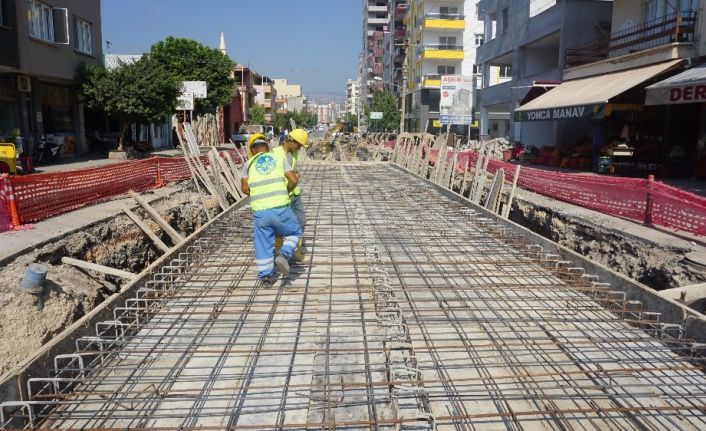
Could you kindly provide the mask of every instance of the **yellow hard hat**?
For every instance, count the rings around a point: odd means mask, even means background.
[[[302,146],[307,147],[309,143],[309,135],[305,130],[301,129],[293,129],[289,134],[289,139],[291,139],[297,142],[302,145]]]
[[[269,149],[269,142],[265,134],[260,133],[256,133],[251,135],[248,141],[247,149],[248,151],[248,156],[251,157],[254,155],[252,148],[253,144],[257,142],[258,143],[263,143],[267,144]]]

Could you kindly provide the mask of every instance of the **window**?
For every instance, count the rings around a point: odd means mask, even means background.
[[[445,7],[440,7],[440,14],[441,18],[449,18],[458,14],[458,8],[456,7],[449,7],[443,6]]]
[[[476,64],[474,64],[472,69],[472,73],[474,74],[478,74],[479,73],[478,70],[478,65]]]
[[[454,75],[455,73],[455,66],[440,65],[438,66],[437,67],[437,71],[439,75]]]
[[[54,30],[53,13],[52,8],[40,2],[33,0],[28,0],[28,8],[29,32],[30,36],[40,39],[53,42],[54,40]]]
[[[74,18],[74,45],[75,49],[83,53],[92,54],[92,46],[91,25],[90,23],[79,18]]]
[[[440,36],[439,39],[439,48],[442,49],[456,49],[456,37],[454,36]]]
[[[502,11],[501,20],[501,32],[502,34],[506,33],[509,27],[509,17],[508,8],[504,8]]]
[[[512,66],[510,65],[499,66],[499,76],[502,78],[511,78],[512,72]]]
[[[474,36],[475,46],[477,47],[483,45],[484,41],[484,35],[482,34],[475,34]]]

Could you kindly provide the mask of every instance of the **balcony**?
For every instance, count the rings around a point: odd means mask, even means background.
[[[394,33],[394,41],[397,42],[404,42],[404,41],[406,37],[406,29],[396,29]]]
[[[424,29],[451,30],[461,30],[465,29],[465,18],[463,14],[435,13],[427,13],[423,18],[423,23],[422,25]]]
[[[441,84],[441,76],[438,74],[427,74],[421,77],[421,86],[425,88],[439,88]]]
[[[377,25],[375,26],[382,25],[386,25],[390,24],[388,18],[384,18],[368,17],[367,22],[368,25]]]
[[[623,55],[630,54],[673,43],[690,43],[694,41],[696,22],[696,11],[682,11],[664,16],[611,34],[610,37],[594,41],[584,45],[571,48],[565,50],[565,69],[584,65]]]
[[[399,66],[404,62],[404,58],[405,58],[404,54],[399,54],[395,55],[393,60],[395,65],[395,66]]]
[[[463,60],[464,56],[463,45],[443,44],[426,44],[421,47],[421,59],[454,60]]]

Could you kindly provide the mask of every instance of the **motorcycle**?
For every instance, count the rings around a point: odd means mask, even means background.
[[[49,163],[53,164],[58,161],[61,153],[61,149],[63,145],[63,139],[55,137],[49,137],[41,136],[38,141],[38,143],[35,158],[36,164],[45,163]]]

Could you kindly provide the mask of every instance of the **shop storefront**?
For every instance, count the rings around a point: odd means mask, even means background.
[[[41,120],[45,137],[49,140],[62,144],[61,155],[71,155],[76,154],[77,150],[76,142],[79,135],[77,103],[75,92],[70,87],[41,82],[39,92],[41,109],[37,111],[37,121]]]
[[[17,106],[17,91],[13,81],[14,75],[6,74],[0,74],[0,141],[6,140],[18,129],[20,129],[20,118]]]
[[[689,140],[688,135],[699,122],[690,110],[645,104],[645,88],[666,77],[683,70],[684,61],[679,59],[644,67],[568,81],[514,110],[516,121],[528,122],[551,121],[555,124],[558,146],[550,149],[541,149],[538,163],[562,167],[626,175],[643,176],[649,174],[668,176],[690,175],[691,171],[690,163],[693,159],[694,147],[683,144]]]
[[[666,138],[671,144],[670,153],[666,156],[681,159],[683,169],[695,176],[706,177],[706,63],[692,68],[647,87],[646,92],[645,104],[649,106],[663,111],[666,119]]]

